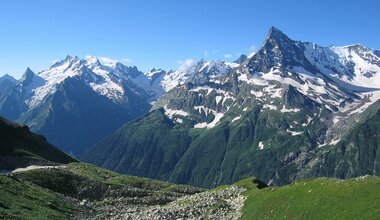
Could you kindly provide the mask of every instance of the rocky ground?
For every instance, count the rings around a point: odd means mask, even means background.
[[[82,205],[86,206],[94,211],[92,216],[77,216],[76,219],[80,218],[93,219],[144,219],[148,220],[153,219],[238,219],[245,200],[245,197],[240,194],[244,191],[244,189],[236,186],[230,186],[228,188],[203,192],[192,195],[183,196],[173,201],[166,204],[154,204],[153,198],[147,199],[144,201],[138,198],[128,198],[122,197],[115,199],[106,199],[102,201],[92,202],[82,201]]]

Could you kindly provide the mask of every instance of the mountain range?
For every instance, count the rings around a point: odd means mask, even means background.
[[[298,178],[321,176],[345,178],[368,174],[379,175],[379,150],[377,142],[378,117],[380,64],[379,52],[360,45],[322,47],[313,43],[293,40],[277,29],[272,27],[258,52],[231,64],[220,62],[212,68],[205,67],[213,62],[200,61],[191,68],[187,78],[161,96],[153,105],[151,110],[144,116],[126,124],[85,153],[81,159],[118,172],[204,187],[211,187],[224,184],[230,184],[248,176],[256,176],[265,182],[272,184],[287,184]]]
[[[144,73],[140,71],[135,67],[128,67],[118,62],[107,59],[88,56],[83,60],[76,57],[67,56],[64,60],[57,62],[47,69],[36,74],[28,68],[18,81],[7,74],[0,79],[0,115],[27,125],[35,132],[43,134],[53,143],[65,151],[77,156],[90,146],[96,143],[123,124],[148,112],[152,103],[165,93],[179,84],[185,83],[196,71],[198,75],[206,71],[213,72],[216,77],[220,70],[224,72],[231,68],[227,62],[201,62],[197,65],[183,71],[165,71],[161,69],[152,69]]]
[[[211,187],[232,183],[249,176],[256,176],[268,184],[287,184],[298,178],[326,176],[344,178],[366,175],[380,175],[380,154],[377,142],[380,89],[380,52],[361,45],[323,47],[313,43],[293,40],[276,28],[272,27],[259,50],[254,54],[242,56],[234,62],[201,60],[184,69],[173,70],[152,69],[144,73],[133,67],[105,59],[89,56],[84,59],[69,56],[37,74],[28,69],[18,81],[7,75],[0,79],[0,115],[27,125],[35,132],[45,135],[51,143],[85,161],[122,173],[187,184],[203,187]]]

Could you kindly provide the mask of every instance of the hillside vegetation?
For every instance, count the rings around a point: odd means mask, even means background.
[[[208,190],[143,178],[123,175],[91,165],[82,163],[71,163],[64,166],[60,166],[26,171],[0,176],[0,219],[7,219],[151,219],[175,219],[179,218],[188,219],[377,219],[380,214],[380,177],[366,176],[354,179],[344,180],[320,178],[316,179],[299,180],[289,185],[279,187],[275,186],[269,186],[255,178],[244,179],[232,185],[220,186],[214,189]]]

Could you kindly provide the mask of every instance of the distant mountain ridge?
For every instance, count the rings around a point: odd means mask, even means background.
[[[28,68],[21,78],[13,85],[1,92],[0,99],[0,114],[6,117],[29,125],[33,131],[46,135],[50,141],[66,151],[77,155],[85,149],[126,122],[147,112],[150,106],[147,100],[153,95],[134,84],[133,78],[143,74],[134,67],[127,67],[119,63],[102,64],[95,57],[91,57],[86,60],[81,60],[77,57],[67,56],[64,60],[57,62],[46,70],[36,74]]]

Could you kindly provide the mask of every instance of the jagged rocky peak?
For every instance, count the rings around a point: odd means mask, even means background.
[[[86,55],[86,60],[83,60],[87,68],[91,69],[93,71],[98,74],[103,74],[106,72],[109,74],[116,74],[118,77],[125,76],[129,77],[134,78],[142,74],[144,74],[135,66],[126,66],[120,62],[115,59],[105,57],[87,56]]]
[[[78,58],[80,57],[75,56],[73,57],[69,55],[67,55],[66,58],[60,61],[58,61],[48,68],[47,70],[50,70],[59,67],[66,66],[66,68],[70,68],[84,63]]]
[[[145,75],[150,76],[154,75],[158,73],[165,72],[163,69],[159,68],[152,68],[148,70],[145,74]]]
[[[268,41],[281,41],[285,40],[290,41],[292,40],[285,34],[280,30],[277,28],[273,26],[271,26],[269,30],[265,40],[264,43],[266,43]]]
[[[86,67],[87,65],[90,69],[92,68],[101,67],[102,65],[98,58],[95,56],[87,56],[86,59]]]
[[[261,51],[262,49],[264,53],[265,52],[268,52],[266,53],[273,51],[274,55],[281,56],[285,56],[286,53],[290,52],[294,52],[296,46],[294,41],[292,40],[285,34],[278,29],[272,26],[269,30],[267,35],[262,45]]]
[[[22,76],[19,81],[20,83],[25,85],[30,83],[36,75],[32,70],[28,67]]]
[[[149,70],[144,74],[152,81],[154,81],[159,78],[163,76],[167,73],[166,71],[160,68],[156,69],[157,68],[153,68]]]
[[[359,55],[362,59],[370,63],[375,65],[380,66],[380,54],[375,51],[370,49],[363,45],[359,44],[356,44],[348,46],[348,48],[350,52],[354,52]]]
[[[74,56],[74,57],[70,55],[67,55],[65,59],[63,61],[64,63],[68,62],[71,63],[76,61],[80,61],[79,57],[78,56]]]
[[[116,71],[121,73],[126,76],[133,78],[135,78],[141,75],[143,75],[143,71],[142,73],[136,66],[126,66],[119,62],[118,61],[115,65],[115,69]]]
[[[239,64],[235,63],[231,63],[224,61],[207,61],[203,59],[202,59],[191,67],[188,72],[188,76],[189,76],[186,82],[190,82],[194,84],[202,84],[207,82],[211,79],[213,79],[220,76],[228,74],[231,70],[232,69],[239,66]]]
[[[201,84],[206,82],[217,77],[228,74],[232,69],[240,65],[236,63],[232,63],[224,61],[207,61],[203,59],[197,62],[190,61],[192,62],[187,63],[186,67],[182,67],[175,71],[168,71],[163,78],[161,84],[165,91],[168,91],[179,85],[182,85],[186,83]]]
[[[297,41],[291,40],[288,36],[278,29],[274,27],[271,27],[263,44],[258,52],[248,60],[248,65],[250,73],[261,72],[265,73],[270,71],[274,67],[278,68],[282,70],[288,70],[298,66],[302,67],[310,72],[314,73],[315,69],[313,65],[308,61],[304,54],[304,46]]]

